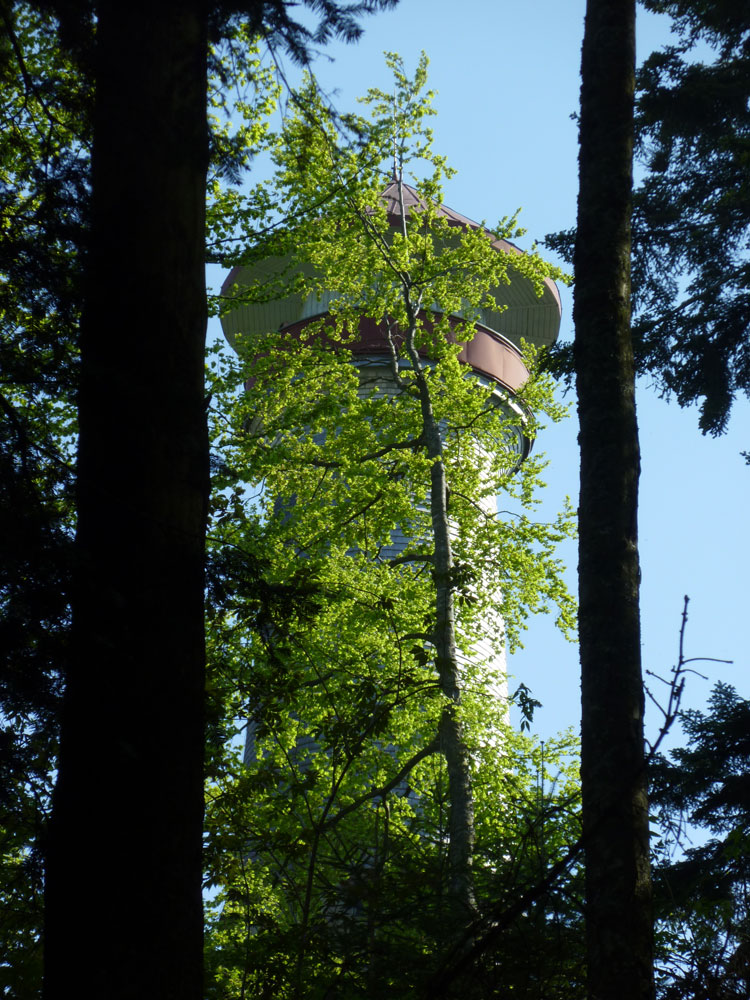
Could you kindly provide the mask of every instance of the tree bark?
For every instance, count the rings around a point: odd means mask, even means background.
[[[575,349],[581,458],[579,529],[580,650],[582,675],[582,767],[583,817],[586,858],[586,913],[589,997],[593,1000],[650,1000],[653,993],[651,900],[648,849],[648,818],[643,743],[643,693],[640,652],[637,510],[639,458],[630,321],[630,224],[632,185],[633,113],[635,38],[635,0],[588,0],[582,62],[580,141],[580,187],[575,261]]]
[[[201,844],[203,799],[203,562],[208,479],[208,448],[203,391],[203,357],[205,337],[204,217],[207,152],[206,98],[207,18],[199,0],[103,1],[97,5],[96,97],[92,175],[92,228],[82,324],[77,554],[73,615],[73,661],[65,691],[59,769],[49,841],[46,897],[45,998],[201,998],[202,994]]]

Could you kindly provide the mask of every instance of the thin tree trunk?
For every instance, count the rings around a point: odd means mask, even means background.
[[[580,186],[575,264],[575,359],[580,427],[581,469],[579,576],[582,685],[582,779],[584,836],[586,848],[586,912],[589,997],[593,1000],[649,1000],[653,995],[651,899],[648,850],[648,819],[643,744],[643,694],[640,653],[637,511],[639,448],[635,410],[633,358],[630,330],[630,215],[631,211],[635,32],[635,0],[588,0],[582,63],[580,142]]]
[[[461,680],[456,641],[454,566],[448,511],[448,495],[441,430],[433,410],[430,388],[416,344],[417,316],[420,306],[413,297],[408,278],[404,275],[402,279],[402,294],[409,324],[404,333],[404,350],[416,377],[415,382],[420,404],[421,430],[420,437],[429,458],[433,460],[431,468],[430,508],[434,547],[432,571],[435,589],[435,626],[433,636],[436,652],[436,667],[442,692],[449,700],[443,711],[437,734],[441,752],[445,759],[449,786],[449,895],[459,921],[472,920],[476,915],[476,902],[473,887],[473,858],[475,834],[473,789],[471,781],[470,760],[458,711],[461,699]],[[394,384],[399,385],[398,353],[391,331],[388,336]],[[408,238],[402,179],[398,187],[402,237]],[[363,225],[368,228],[367,216],[360,216]]]
[[[457,653],[452,549],[448,511],[448,492],[443,455],[443,444],[439,424],[433,411],[429,385],[415,345],[416,317],[409,295],[405,293],[410,322],[405,344],[412,367],[416,374],[416,384],[419,394],[423,438],[428,457],[433,460],[431,471],[430,507],[434,543],[433,574],[435,590],[435,625],[434,634],[437,670],[442,692],[450,700],[443,711],[439,729],[440,748],[445,759],[449,785],[450,808],[449,821],[449,886],[452,899],[459,909],[459,917],[470,920],[477,913],[473,885],[474,805],[469,758],[462,727],[457,711],[461,700],[461,679]]]
[[[55,998],[196,998],[202,997],[201,859],[203,750],[203,571],[208,449],[203,392],[203,355],[205,336],[204,215],[207,156],[206,103],[207,17],[202,3],[191,0],[102,2],[97,7],[96,101],[92,184],[93,214],[87,290],[82,323],[77,574],[74,596],[74,654],[64,702],[60,759],[48,853],[45,998]]]

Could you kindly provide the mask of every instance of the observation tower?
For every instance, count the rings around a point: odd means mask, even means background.
[[[489,291],[494,304],[480,310],[474,326],[474,337],[463,345],[458,359],[474,373],[479,381],[493,389],[493,398],[499,406],[520,411],[513,398],[529,376],[520,349],[522,340],[539,348],[551,345],[557,339],[561,315],[560,295],[553,281],[545,277],[540,295],[531,278],[510,267],[506,280]],[[290,344],[304,342],[306,329],[313,324],[318,332],[337,296],[335,288],[305,296],[294,292],[260,303],[239,303],[221,319],[225,335],[233,347],[240,336],[246,341],[272,330],[288,335]],[[359,372],[360,386],[377,385],[380,393],[391,394],[393,383],[391,350],[383,331],[383,324],[363,317],[352,341],[346,343]],[[381,194],[389,226],[397,232],[426,205],[416,188],[395,180]],[[271,282],[288,268],[289,259],[271,257],[232,269],[221,290],[229,299],[241,288]],[[436,211],[447,233],[481,229],[478,223],[442,204]],[[491,664],[497,676],[505,676],[505,649],[484,648],[481,642],[473,646],[478,658]],[[514,429],[515,440],[508,443],[518,465],[528,454],[533,442],[524,434],[521,420]],[[411,541],[398,526],[391,533],[391,545],[383,549],[383,557],[394,559]],[[499,253],[523,255],[521,249],[501,238],[491,244]],[[482,504],[489,515],[496,516],[496,502],[493,496]],[[493,686],[492,694],[507,698],[507,685]],[[420,317],[429,323],[431,308],[420,310]],[[460,314],[449,319],[462,320]]]

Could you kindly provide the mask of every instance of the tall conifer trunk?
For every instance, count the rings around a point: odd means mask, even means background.
[[[643,746],[643,694],[640,655],[637,513],[639,449],[635,410],[633,356],[630,329],[630,216],[631,212],[635,35],[635,0],[588,0],[582,62],[580,141],[580,186],[575,264],[575,358],[580,426],[581,470],[579,574],[582,687],[582,764],[583,818],[586,849],[586,911],[589,997],[593,1000],[647,1000],[653,996],[652,943],[646,783]]]
[[[201,865],[204,649],[202,602],[208,446],[203,395],[203,356],[206,320],[203,254],[206,163],[206,15],[199,0],[103,1],[97,5],[96,101],[92,184],[93,214],[87,290],[82,322],[77,573],[74,597],[74,655],[64,701],[61,750],[48,855],[45,998],[201,998]]]

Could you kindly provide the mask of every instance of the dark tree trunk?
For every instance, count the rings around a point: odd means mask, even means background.
[[[91,245],[82,325],[77,570],[74,598],[74,658],[65,693],[60,760],[48,854],[45,998],[201,998],[202,994],[201,860],[203,749],[203,570],[208,450],[203,391],[203,355],[205,335],[204,216],[207,148],[206,103],[206,16],[197,0],[98,3]]]
[[[652,945],[647,802],[643,744],[643,694],[640,653],[637,505],[639,458],[630,321],[630,215],[631,211],[635,34],[635,0],[588,0],[582,63],[580,142],[580,186],[575,264],[575,350],[580,428],[581,470],[579,573],[582,686],[582,771],[584,832],[586,840],[586,912],[589,995],[592,1000],[647,1000],[653,996]]]

